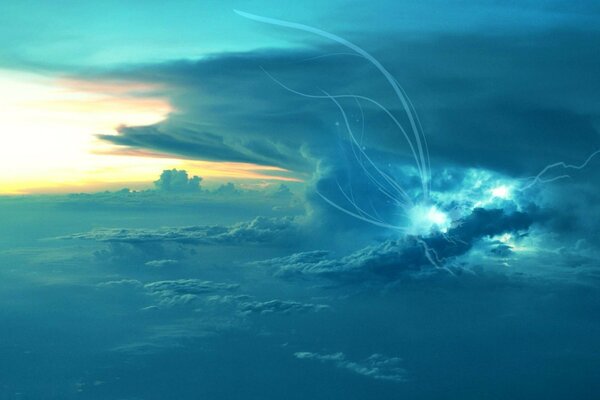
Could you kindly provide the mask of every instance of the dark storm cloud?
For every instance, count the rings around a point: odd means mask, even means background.
[[[398,240],[387,240],[381,243],[366,247],[341,258],[332,258],[328,252],[324,251],[305,252],[255,263],[255,265],[274,268],[276,276],[287,278],[304,277],[322,277],[338,281],[359,282],[378,280],[385,282],[404,276],[416,276],[436,272],[445,273],[452,272],[454,258],[466,254],[478,240],[506,233],[526,232],[534,222],[544,221],[535,211],[508,213],[502,209],[487,209],[477,208],[472,213],[444,235],[438,234],[422,239],[408,236]],[[439,265],[432,264],[433,259]],[[449,267],[449,270],[437,267]]]
[[[240,162],[254,162],[258,160],[251,153],[237,144],[227,144],[222,136],[208,132],[178,126],[172,127],[167,124],[160,124],[152,126],[132,127],[122,127],[118,128],[119,135],[99,135],[99,138],[123,146],[134,148],[150,149],[183,156],[198,157],[207,160],[222,160]]]
[[[119,135],[105,135],[100,138],[122,145],[139,148],[145,148],[211,160],[250,162],[275,165],[296,169],[311,171],[310,154],[304,152],[303,146],[308,145],[305,151],[316,151],[315,143],[325,144],[331,141],[326,138],[334,135],[333,121],[312,104],[286,92],[271,81],[261,70],[261,66],[283,73],[295,82],[302,81],[306,64],[300,60],[315,54],[307,51],[258,51],[245,53],[217,55],[197,61],[182,61],[153,66],[142,67],[130,74],[122,73],[125,78],[139,79],[168,84],[167,94],[177,110],[166,122],[151,126],[121,128]],[[326,72],[327,67],[318,66],[315,76]]]
[[[590,148],[600,148],[597,126],[600,113],[597,101],[600,85],[596,77],[600,59],[595,50],[600,44],[600,33],[566,29],[529,33],[525,32],[488,35],[427,35],[417,39],[390,34],[384,43],[366,37],[357,39],[363,47],[373,52],[394,73],[413,99],[424,121],[433,159],[441,161],[499,169],[520,174],[531,173],[547,163],[558,160],[579,161],[588,154]],[[217,55],[196,61],[182,61],[138,68],[121,76],[168,84],[167,92],[178,111],[165,122],[154,126],[122,128],[119,135],[101,137],[117,144],[146,148],[201,158],[264,163],[311,170],[315,159],[325,159],[335,163],[339,129],[333,124],[341,118],[331,101],[308,99],[287,92],[261,71],[262,67],[280,81],[299,91],[316,94],[322,89],[334,94],[362,94],[378,100],[391,109],[398,108],[390,89],[372,67],[358,57],[338,56],[309,59],[341,50],[324,43],[314,50],[262,51]],[[365,103],[367,146],[394,154],[396,160],[408,150],[404,142],[384,116]],[[354,117],[359,111],[350,102],[345,105]]]
[[[518,212],[508,213],[503,209],[493,209],[475,208],[471,215],[461,221],[457,227],[449,230],[448,235],[451,237],[456,237],[464,241],[472,242],[482,237],[489,237],[508,232],[515,232],[527,230],[536,219],[544,217],[537,214],[537,209],[533,208],[527,212]]]
[[[357,203],[390,221],[398,208],[374,187],[353,155],[339,110],[329,99],[309,99],[289,92],[277,84],[271,77],[300,92],[323,96],[322,89],[332,94],[356,94],[371,97],[392,111],[403,124],[407,122],[390,87],[375,69],[362,58],[335,54],[345,50],[309,35],[307,49],[259,50],[242,53],[217,54],[194,61],[186,60],[136,67],[110,73],[120,78],[141,80],[165,85],[165,91],[176,110],[165,122],[150,126],[122,128],[118,135],[101,137],[116,144],[214,160],[251,162],[278,166],[313,175],[306,196],[313,220],[326,230],[367,230],[368,226],[339,212],[323,202],[317,191],[338,204],[345,202],[338,185],[347,190],[351,188]],[[412,98],[422,119],[430,148],[434,173],[449,165],[465,168],[483,168],[515,177],[533,176],[549,163],[560,161],[579,163],[600,146],[600,109],[598,105],[600,57],[596,50],[600,45],[600,32],[564,27],[543,30],[484,33],[428,33],[418,37],[390,32],[383,41],[378,37],[350,35],[353,40],[372,53],[393,73]],[[406,143],[397,129],[381,110],[364,101],[360,109],[353,99],[341,99],[353,131],[376,163],[413,192],[419,183],[394,167],[414,166]],[[598,170],[596,161],[587,168]]]

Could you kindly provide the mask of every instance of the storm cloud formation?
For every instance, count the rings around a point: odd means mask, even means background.
[[[303,277],[323,277],[335,280],[355,282],[368,282],[374,280],[391,281],[404,277],[414,277],[439,272],[444,274],[453,273],[452,269],[448,270],[441,269],[438,264],[452,266],[455,259],[466,253],[481,239],[508,233],[518,234],[527,230],[535,220],[535,216],[518,212],[506,215],[502,209],[487,210],[483,209],[475,209],[473,213],[457,227],[452,229],[445,235],[436,235],[421,239],[412,237],[396,240],[388,240],[376,245],[369,246],[339,259],[331,258],[327,251],[314,251],[294,254],[290,256],[257,262],[256,265],[275,269],[275,275],[286,278]],[[510,245],[504,247],[494,246],[494,250],[502,249],[510,251]]]
[[[389,110],[404,126],[408,124],[404,111],[385,80],[374,67],[363,59],[343,53],[344,49],[321,38],[307,36],[308,50],[258,50],[240,53],[218,54],[195,61],[184,60],[111,73],[121,78],[166,84],[166,93],[179,111],[163,122],[152,126],[123,127],[117,135],[100,138],[119,145],[213,160],[252,162],[283,167],[311,176],[307,199],[317,222],[352,230],[357,222],[326,205],[317,192],[338,204],[347,202],[339,186],[364,208],[374,208],[388,221],[398,208],[374,187],[352,154],[352,145],[339,110],[329,99],[307,98],[289,90],[321,97],[324,92],[333,95],[358,95],[374,99]],[[600,63],[593,50],[600,44],[600,36],[595,32],[553,28],[549,30],[504,32],[495,34],[460,34],[439,36],[436,32],[417,38],[392,35],[384,42],[364,35],[356,40],[375,55],[405,87],[421,116],[431,155],[433,181],[450,166],[460,169],[479,168],[518,178],[534,175],[546,165],[556,161],[578,164],[600,145],[597,124],[600,111],[593,101],[599,88],[594,77]],[[349,98],[339,100],[346,112],[354,134],[380,168],[414,194],[419,187],[409,169],[414,167],[406,141],[384,112],[372,103]],[[597,171],[597,160],[592,160],[589,170]],[[282,29],[272,28],[275,35]]]
[[[560,30],[546,32],[514,33],[497,36],[490,35],[439,37],[432,35],[411,42],[400,36],[381,43],[365,38],[361,39],[362,47],[372,50],[396,75],[413,99],[423,119],[433,158],[468,166],[485,167],[520,174],[530,173],[555,160],[580,161],[591,149],[600,147],[595,124],[599,111],[591,102],[599,88],[594,76],[600,61],[592,56],[600,41],[597,33]],[[311,157],[331,156],[338,139],[335,123],[340,117],[330,101],[303,98],[287,91],[271,79],[261,68],[287,86],[301,92],[319,94],[318,87],[333,94],[354,94],[374,97],[392,110],[399,111],[385,82],[369,64],[357,57],[332,54],[336,48],[324,42],[312,51],[283,51],[263,50],[244,53],[216,55],[199,61],[182,61],[155,66],[141,67],[135,71],[136,79],[165,83],[172,89],[168,92],[180,113],[155,126],[123,128],[118,136],[105,136],[101,138],[120,144],[212,159],[266,163],[294,168],[309,162]],[[384,118],[372,118],[377,110],[365,103],[366,123],[365,139],[368,147],[393,152],[396,157],[407,150],[399,135]]]
[[[420,229],[394,197],[379,187],[365,165],[368,161],[418,202],[423,195],[418,169],[410,155],[410,143],[404,139],[394,120],[406,128],[410,123],[405,109],[382,74],[371,63],[324,38],[301,33],[305,46],[281,50],[265,49],[212,55],[198,60],[178,60],[155,65],[134,66],[97,75],[96,79],[114,77],[158,84],[178,111],[154,126],[123,126],[116,135],[101,135],[102,140],[126,147],[211,160],[247,162],[282,167],[307,176],[306,202],[308,219],[288,223],[301,241],[307,241],[311,227],[313,239],[350,253],[338,259],[320,258],[316,263],[282,266],[281,271],[316,271],[340,277],[353,270],[393,278],[399,271],[453,262],[487,240],[488,254],[499,258],[512,256],[515,243],[504,243],[497,237],[527,238],[530,228],[553,230],[577,220],[569,211],[552,205],[565,201],[562,193],[540,190],[539,185],[522,193],[519,188],[546,165],[557,160],[578,164],[600,145],[596,122],[600,111],[593,103],[598,86],[593,77],[600,60],[590,55],[600,39],[597,32],[582,31],[566,26],[528,31],[518,30],[483,34],[430,32],[418,37],[391,33],[383,43],[374,36],[349,37],[371,52],[403,83],[422,119],[431,158],[431,200],[435,210],[452,224],[445,228],[426,221],[432,228]],[[164,241],[207,243],[264,243],[282,235],[280,228],[272,237],[264,232],[256,236],[258,218],[247,226],[221,228],[188,227],[185,234],[170,232],[114,232],[93,237],[107,242]],[[367,224],[330,205],[352,210],[355,205],[357,216],[386,221],[386,225],[406,228],[411,235],[405,238]],[[574,170],[574,177],[589,180],[598,177],[595,158],[584,172]],[[495,187],[504,187],[507,194],[486,199]],[[385,256],[373,262],[372,251]],[[592,200],[577,207],[595,207]],[[285,28],[270,27],[275,34]],[[354,243],[343,245],[350,236]]]
[[[265,178],[215,182],[178,169],[157,170],[153,189],[52,196],[0,197],[0,323],[0,398],[64,399],[357,399],[596,399],[600,388],[600,320],[599,156],[578,168],[600,146],[599,7],[591,1],[502,4],[496,1],[461,2],[459,6],[436,0],[421,2],[333,2],[277,6],[275,12],[335,32],[372,53],[401,84],[418,112],[429,147],[431,180],[425,182],[409,146],[391,115],[405,128],[411,123],[390,85],[372,64],[324,38],[236,19],[232,22],[209,5],[188,24],[174,24],[168,31],[198,26],[226,36],[234,29],[275,39],[196,55],[199,47],[180,49],[177,40],[166,40],[168,52],[138,62],[133,51],[128,65],[108,61],[82,69],[52,64],[52,70],[91,83],[140,83],[150,88],[132,96],[167,99],[173,111],[163,121],[143,126],[129,125],[97,136],[119,154],[164,155],[185,159],[251,163],[279,167],[303,182],[279,185]],[[127,25],[136,23],[136,7],[120,14]],[[562,160],[541,178],[535,174]],[[386,222],[378,226],[364,222],[370,218]],[[181,6],[178,19],[191,10]]]

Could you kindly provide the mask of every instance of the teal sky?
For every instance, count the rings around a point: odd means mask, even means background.
[[[181,58],[193,58],[209,53],[225,51],[244,51],[259,47],[290,46],[285,35],[273,35],[268,28],[260,27],[235,15],[234,8],[282,19],[303,22],[348,35],[390,31],[406,32],[473,31],[491,32],[515,29],[534,29],[555,25],[576,24],[580,27],[597,23],[597,17],[589,12],[594,3],[581,2],[573,6],[561,1],[545,2],[531,1],[511,2],[481,1],[477,2],[463,1],[450,5],[443,1],[381,1],[368,4],[354,0],[304,1],[300,2],[255,0],[251,1],[138,1],[126,2],[110,0],[100,2],[62,1],[58,2],[25,0],[6,2],[0,7],[0,62],[7,67],[101,67],[121,63],[153,62]]]
[[[126,2],[109,0],[101,2],[83,2],[75,1],[53,2],[21,1],[3,5],[0,31],[2,47],[2,61],[5,65],[18,64],[61,66],[86,66],[105,67],[111,64],[161,61],[180,58],[192,58],[213,52],[246,50],[261,46],[283,46],[286,42],[259,29],[233,13],[233,8],[242,7],[257,9],[270,14],[307,19],[319,18],[336,7],[336,2],[329,2],[324,6],[316,7],[317,1],[280,3],[275,6],[272,2],[256,1],[150,1]]]

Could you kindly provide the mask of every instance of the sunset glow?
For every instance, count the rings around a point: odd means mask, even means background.
[[[243,179],[271,179],[294,181],[298,179],[282,176],[273,177],[269,173],[280,173],[286,171],[279,168],[240,163],[195,161],[158,153],[125,151],[97,139],[97,134],[114,134],[117,127],[124,125],[147,125],[160,122],[172,111],[171,105],[163,98],[149,94],[157,90],[158,86],[134,82],[108,82],[65,79],[50,79],[31,74],[2,71],[0,75],[0,118],[4,123],[1,133],[4,144],[0,148],[0,194],[13,194],[100,190],[126,184],[142,187],[150,185],[163,169],[186,168],[192,173],[205,177]]]

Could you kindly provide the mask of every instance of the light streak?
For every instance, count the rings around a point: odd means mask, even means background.
[[[561,175],[549,178],[542,177],[548,172],[558,167],[562,167],[564,169],[569,169],[580,170],[586,167],[590,162],[596,155],[600,154],[600,149],[592,153],[588,157],[582,164],[578,165],[568,164],[562,161],[550,164],[544,167],[537,175],[530,177],[524,179],[531,179],[531,182],[517,190],[524,191],[532,187],[538,183],[548,183],[567,178],[570,178],[570,175],[566,174]]]
[[[259,22],[279,26],[311,33],[338,43],[353,51],[353,53],[335,53],[302,60],[306,61],[334,55],[349,55],[358,56],[368,61],[381,73],[393,90],[402,107],[411,128],[407,130],[391,111],[374,99],[364,96],[352,94],[330,94],[323,90],[321,94],[314,94],[304,93],[287,86],[263,69],[266,75],[281,87],[290,92],[303,97],[317,99],[328,99],[335,105],[340,114],[350,142],[352,152],[362,171],[379,192],[390,200],[407,214],[415,208],[415,203],[407,191],[392,177],[381,169],[366,152],[362,142],[364,131],[364,115],[360,102],[366,102],[372,104],[385,114],[393,123],[403,136],[414,159],[415,165],[419,175],[422,191],[422,199],[418,204],[429,204],[429,195],[431,188],[431,167],[428,146],[420,121],[412,103],[398,82],[377,59],[363,49],[345,39],[331,33],[306,25],[256,15],[241,11],[234,10],[238,15]],[[349,204],[350,208],[339,204],[321,193],[317,192],[320,197],[331,206],[350,216],[377,226],[405,232],[409,227],[384,221],[371,202],[372,213],[357,203],[351,188],[348,193],[338,182],[337,186],[343,197]],[[353,131],[346,111],[340,102],[341,99],[354,99],[360,109],[363,129],[360,143]]]

